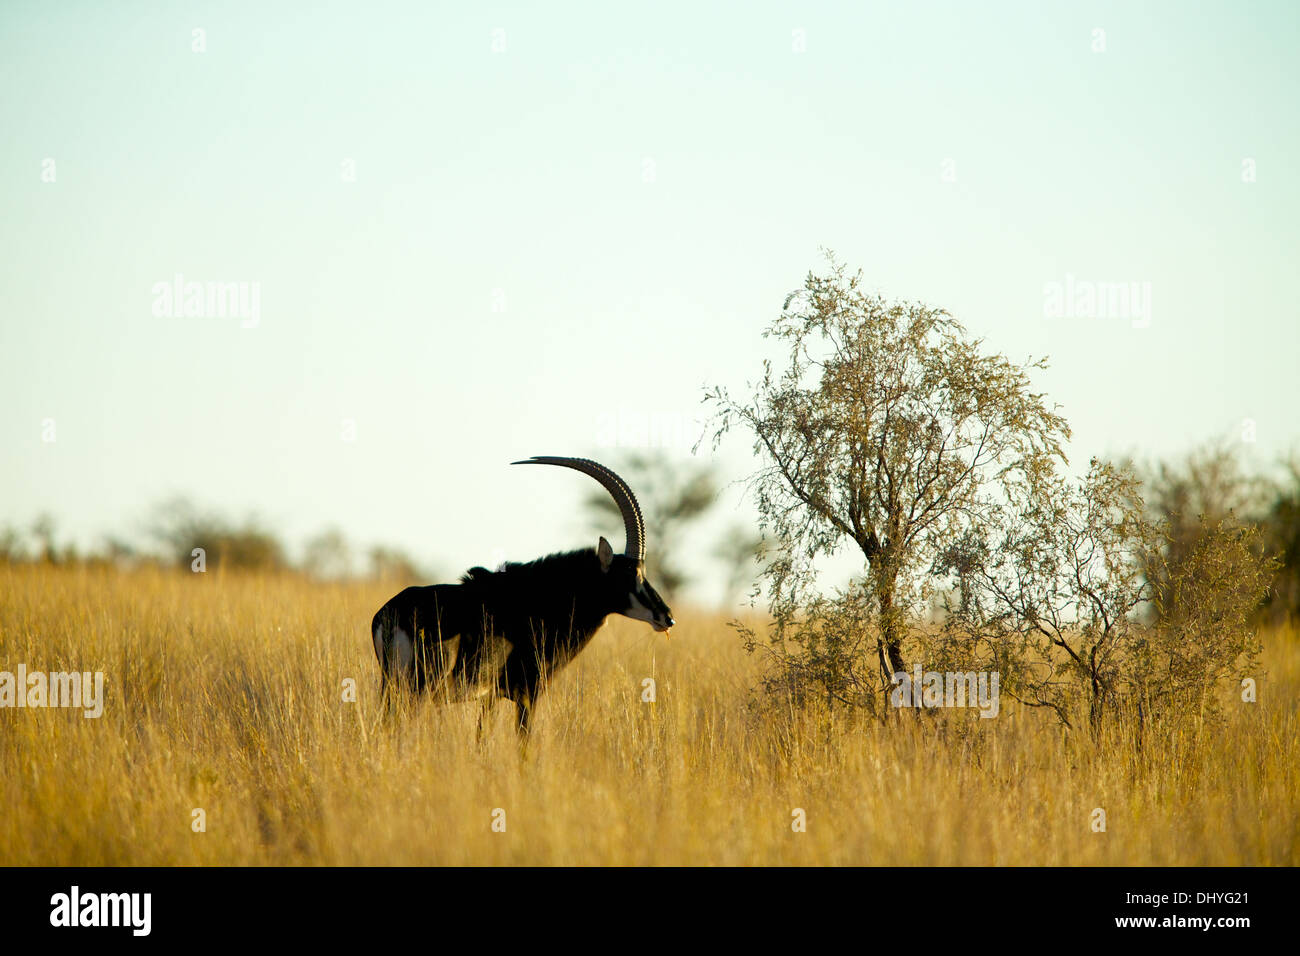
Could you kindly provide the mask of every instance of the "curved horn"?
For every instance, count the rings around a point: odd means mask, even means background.
[[[627,483],[610,469],[590,459],[552,456],[534,456],[529,459],[512,462],[512,464],[547,464],[570,468],[588,475],[598,481],[612,496],[622,515],[625,526],[626,537],[625,554],[640,561],[645,559],[645,534],[643,517],[636,498]]]

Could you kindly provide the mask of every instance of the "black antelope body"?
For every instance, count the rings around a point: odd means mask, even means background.
[[[539,456],[513,464],[550,464],[574,469],[595,478],[613,497],[623,517],[626,535],[625,552],[617,555],[603,536],[597,547],[555,554],[526,563],[505,563],[497,572],[474,566],[458,583],[406,588],[386,603],[373,618],[372,635],[386,696],[394,683],[432,693],[441,701],[483,700],[479,723],[498,697],[515,703],[521,740],[527,738],[536,701],[549,678],[587,645],[609,614],[621,614],[647,623],[666,634],[674,623],[671,611],[644,576],[645,528],[639,505],[627,484],[609,469],[589,459]]]

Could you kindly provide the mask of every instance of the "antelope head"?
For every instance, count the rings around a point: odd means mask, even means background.
[[[626,542],[623,554],[615,554],[609,542],[601,536],[596,551],[601,573],[600,588],[612,612],[651,624],[653,630],[667,634],[675,622],[670,609],[647,579],[645,573],[645,530],[643,517],[637,501],[629,486],[613,471],[590,459],[549,456],[535,456],[512,464],[544,464],[565,467],[579,471],[595,479],[607,490],[619,508],[625,526]]]

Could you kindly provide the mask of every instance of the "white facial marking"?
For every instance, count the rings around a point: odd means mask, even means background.
[[[643,603],[638,593],[634,592],[629,595],[629,608],[623,612],[624,616],[649,623],[654,623],[655,617],[653,613],[646,604]]]

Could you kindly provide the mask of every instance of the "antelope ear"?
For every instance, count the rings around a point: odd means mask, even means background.
[[[600,561],[602,572],[607,572],[612,564],[613,554],[612,548],[606,538],[602,536],[599,539],[597,551],[598,557]]]

